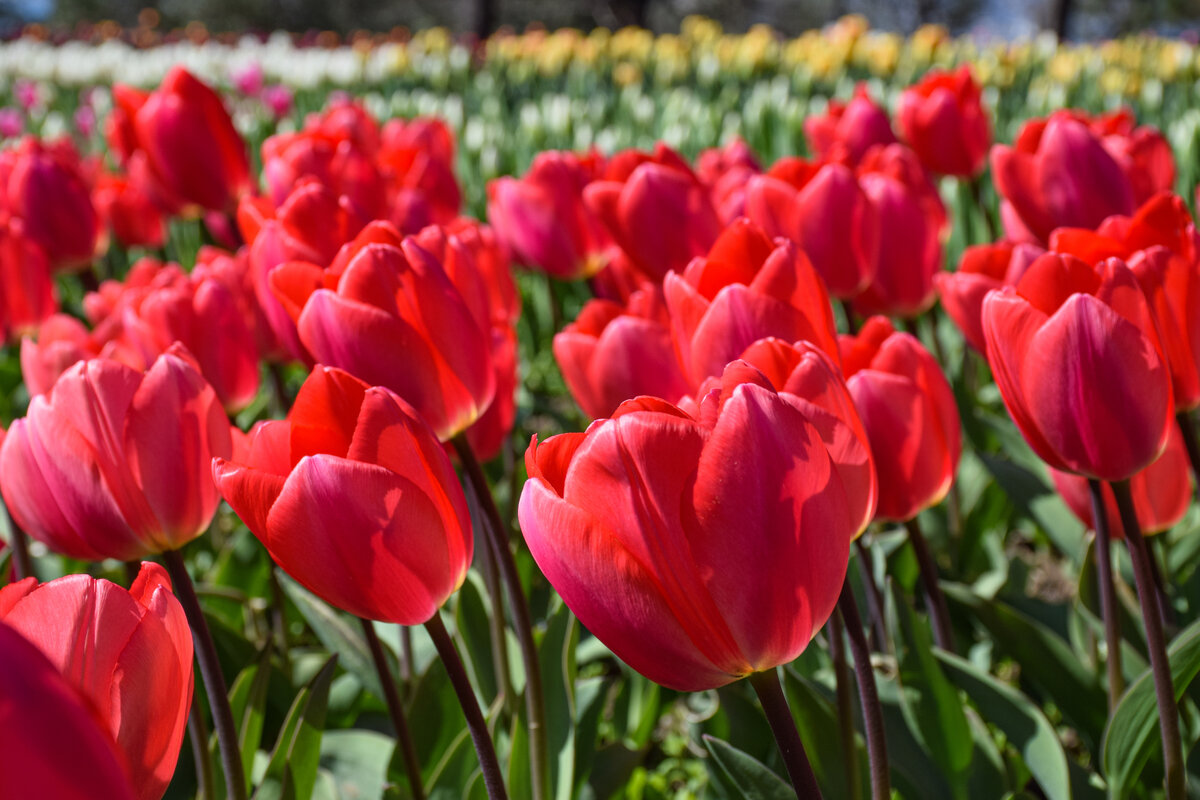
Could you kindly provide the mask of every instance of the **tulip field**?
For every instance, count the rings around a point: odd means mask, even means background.
[[[609,800],[808,800],[1149,800],[1200,797],[1200,243],[1195,218],[1200,168],[1200,44],[1146,35],[1102,43],[980,42],[928,26],[905,38],[849,17],[791,40],[761,26],[737,35],[696,17],[671,36],[636,30],[499,32],[484,42],[438,30],[354,36],[229,36],[98,25],[64,36],[35,25],[0,48],[0,800]]]

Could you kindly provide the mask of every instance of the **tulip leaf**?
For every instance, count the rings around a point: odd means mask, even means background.
[[[351,798],[358,800],[382,800],[387,784],[387,771],[397,745],[392,737],[374,731],[364,730],[334,730],[325,732],[320,747],[320,767],[328,771],[336,788],[334,797]]]
[[[1020,663],[1022,679],[1052,700],[1089,746],[1093,746],[1099,742],[1105,724],[1107,703],[1106,694],[1095,675],[1087,669],[1065,641],[1045,626],[1000,600],[990,600],[978,597],[965,586],[943,581],[942,587],[950,604],[963,610],[992,634],[996,650]]]
[[[1137,780],[1152,753],[1162,748],[1158,727],[1159,717],[1152,674],[1148,669],[1129,688],[1119,702],[1105,733],[1102,755],[1104,771],[1109,783],[1111,797],[1125,798],[1137,784]],[[1200,670],[1200,619],[1179,633],[1168,648],[1168,652],[1176,701],[1180,700]]]
[[[527,719],[523,707],[520,713],[513,720],[508,763],[507,784],[510,795],[514,797],[532,797],[532,785],[530,755]]]
[[[238,675],[230,690],[230,706],[238,733],[239,747],[248,791],[251,787],[251,775],[255,756],[261,744],[271,675],[270,649],[262,652],[257,660]],[[225,785],[220,758],[215,756],[212,761],[214,769],[214,789],[224,796]]]
[[[935,655],[956,685],[966,693],[986,720],[1004,733],[1009,743],[1020,752],[1028,768],[1038,782],[1048,800],[1070,799],[1071,795],[1067,757],[1054,729],[1035,704],[1017,690],[1004,684],[967,661],[953,654],[938,650]]]
[[[876,672],[876,684],[883,711],[885,735],[893,780],[903,797],[921,798],[950,797],[952,792],[945,776],[916,737],[910,727],[902,707],[902,688],[897,681]]]
[[[334,653],[320,670],[297,695],[283,723],[261,785],[255,795],[255,800],[303,800],[312,796],[317,777],[322,736],[330,688],[339,658]]]
[[[558,800],[570,800],[574,784],[573,773],[575,758],[575,702],[574,681],[576,674],[575,652],[579,628],[574,616],[565,604],[561,603],[548,621],[546,632],[539,646],[539,659],[542,675],[547,730],[546,735],[550,753],[551,786],[557,787]]]
[[[722,740],[706,734],[703,739],[710,756],[709,762],[711,775],[722,785],[731,800],[796,800],[796,793],[793,788],[768,767],[753,757]]]
[[[343,668],[361,681],[363,687],[383,703],[384,697],[381,683],[358,619],[335,609],[282,572],[279,576],[280,584],[323,645],[330,653],[336,653]],[[381,641],[393,675],[395,671],[394,663],[390,649]]]
[[[482,581],[474,571],[469,571],[457,595],[457,604],[455,610],[455,623],[465,648],[464,659],[467,663],[475,680],[471,681],[487,704],[497,697],[499,689],[495,667],[490,622],[492,610],[486,596],[486,591],[481,588]]]
[[[844,764],[846,760],[841,744],[841,738],[836,734],[843,723],[854,726],[857,715],[848,720],[839,720],[835,705],[827,700],[812,682],[796,673],[790,668],[785,668],[783,683],[793,718],[809,756],[816,777],[827,794],[834,797],[857,797],[848,784],[849,779]],[[867,759],[865,749],[856,736],[854,742],[859,776],[855,777],[859,787],[867,786],[869,779],[865,770]]]

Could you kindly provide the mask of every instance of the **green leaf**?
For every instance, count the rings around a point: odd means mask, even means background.
[[[336,610],[285,574],[279,573],[280,584],[324,646],[329,652],[337,654],[344,669],[357,677],[364,687],[382,702],[384,698],[382,686],[358,619]],[[395,671],[390,651],[381,640],[384,651],[394,675]]]
[[[320,747],[320,767],[329,772],[336,788],[335,797],[350,798],[357,800],[382,800],[387,784],[387,771],[397,745],[393,738],[374,731],[362,730],[332,730],[325,732]]]
[[[900,660],[901,706],[914,732],[951,782],[962,782],[971,763],[974,751],[970,727],[956,689],[943,673],[933,653],[934,649],[929,630],[923,621],[918,619],[910,604],[896,598],[895,606],[907,646]]]
[[[319,766],[321,742],[330,688],[338,659],[335,653],[327,660],[322,668],[297,695],[285,719],[265,773],[262,784],[255,796],[256,800],[305,800],[312,796]]]
[[[473,683],[488,705],[495,699],[499,690],[494,661],[490,619],[492,611],[485,590],[481,588],[482,580],[474,571],[470,571],[458,593],[455,615],[455,623],[465,648],[464,659],[468,664],[474,678]]]
[[[710,771],[714,778],[721,783],[732,800],[796,800],[796,792],[774,772],[756,759],[724,741],[705,734],[703,741],[711,756],[709,761]]]
[[[835,797],[855,797],[847,783],[847,773],[844,767],[845,755],[842,749],[840,736],[836,735],[842,723],[854,726],[854,720],[839,720],[835,704],[826,700],[811,681],[798,675],[790,668],[785,668],[783,683],[792,714],[820,785],[828,796]],[[868,763],[865,749],[856,736],[854,741],[860,775],[858,779],[859,788],[870,785],[866,767]]]
[[[1021,665],[1021,677],[1039,690],[1061,710],[1064,716],[1078,731],[1090,748],[1099,743],[1106,720],[1107,697],[1096,675],[1088,670],[1066,642],[1046,627],[999,600],[988,600],[977,596],[966,587],[943,581],[942,586],[948,600],[987,629],[993,638],[996,649]]]
[[[557,787],[557,800],[570,800],[574,784],[573,773],[575,758],[575,699],[574,684],[576,673],[575,651],[578,637],[578,626],[574,616],[564,604],[560,603],[558,608],[549,619],[546,632],[539,647],[539,660],[541,668],[546,709],[547,740],[550,757],[551,786]]]
[[[1152,674],[1148,669],[1126,692],[1119,702],[1105,733],[1102,760],[1112,796],[1119,798],[1128,796],[1151,754],[1162,747],[1157,725],[1159,718]],[[1200,671],[1200,619],[1179,633],[1168,647],[1168,652],[1176,702],[1180,699]]]
[[[255,756],[261,744],[271,674],[270,659],[270,649],[265,649],[256,661],[245,669],[237,676],[230,691],[230,704],[238,735],[239,750],[242,759],[247,791],[251,790],[251,774]],[[214,788],[220,797],[224,797],[225,782],[219,756],[212,759],[214,770]]]
[[[963,690],[979,709],[985,719],[1004,733],[1009,743],[1020,752],[1028,768],[1038,782],[1048,800],[1069,800],[1071,793],[1067,757],[1054,729],[1035,704],[1017,690],[1004,684],[956,655],[939,650],[935,654],[958,687]]]

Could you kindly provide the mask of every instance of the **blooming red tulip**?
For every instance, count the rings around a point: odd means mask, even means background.
[[[942,268],[942,236],[946,222],[945,210],[931,182],[912,151],[898,144],[871,150],[860,168],[860,184],[875,208],[879,223],[878,259],[871,282],[853,300],[855,310],[865,315],[876,314],[913,318],[927,309],[934,300],[934,277]]]
[[[488,218],[517,260],[524,265],[538,268],[555,277],[566,279],[589,277],[605,265],[604,253],[609,243],[609,236],[603,224],[584,202],[584,189],[597,176],[598,158],[594,155],[582,156],[567,152],[546,151],[536,156],[528,172],[519,179],[503,177],[490,182],[488,189]]]
[[[164,199],[185,210],[197,208],[232,212],[239,195],[250,187],[249,162],[245,144],[216,92],[181,66],[175,66],[169,71],[157,90],[151,93],[137,109],[132,121],[138,149],[145,154],[148,166]]]
[[[287,262],[270,273],[271,288],[296,323],[301,342],[317,360],[336,365],[375,385],[387,386],[413,405],[444,441],[470,426],[486,410],[494,395],[495,381],[489,337],[477,324],[469,307],[449,279],[440,262],[412,238],[403,239],[390,224],[376,222],[366,227],[355,241],[345,246],[328,269],[300,262]]]
[[[253,431],[250,451],[244,463],[215,459],[211,468],[220,492],[284,570],[314,593],[334,605],[361,617],[408,625],[425,623],[462,583],[471,560],[473,543],[465,499],[449,459],[431,430],[406,403],[385,387],[370,387],[341,370],[318,366],[302,387],[287,420],[264,422]]]
[[[890,144],[896,141],[887,113],[872,100],[864,84],[859,83],[850,101],[830,100],[826,113],[810,115],[804,120],[804,132],[813,153],[819,158],[826,158],[840,151],[846,156],[851,164],[856,164],[872,146]]]
[[[114,800],[136,800],[122,757],[104,723],[90,704],[37,648],[9,626],[0,621],[0,796],[16,798],[53,798],[57,800],[92,800],[98,797]],[[63,743],[70,743],[70,768],[64,768]]]
[[[1025,124],[1013,147],[997,144],[992,149],[990,158],[996,188],[1003,199],[1002,212],[1006,231],[1010,239],[1044,244],[1053,230],[1063,226],[1093,228],[1112,214],[1131,214],[1135,207],[1135,197],[1129,178],[1096,134],[1069,112],[1059,111],[1044,120],[1033,120]]]
[[[81,560],[132,559],[180,547],[206,530],[220,500],[207,474],[212,457],[230,455],[230,425],[215,394],[185,351],[174,347],[157,359],[145,374],[106,358],[76,363],[60,377],[50,393],[32,399],[27,416],[14,422],[0,450],[0,491],[17,524],[53,550]]]
[[[879,481],[878,519],[903,521],[942,501],[953,483],[961,453],[961,425],[952,390],[936,361],[914,336],[896,331],[885,317],[872,317],[865,323],[857,336],[841,336],[841,356],[847,384],[870,441]]]
[[[939,292],[942,306],[961,331],[968,344],[981,354],[987,353],[981,319],[983,301],[989,291],[1008,285],[1015,285],[1034,260],[1046,251],[1036,245],[1001,241],[996,243],[970,246],[965,249],[956,272],[939,272],[934,277],[935,286]]]
[[[386,187],[384,178],[371,157],[353,145],[352,140],[341,140],[322,135],[312,129],[299,132],[277,134],[265,140],[262,147],[263,177],[269,201],[280,207],[304,177],[316,180],[336,197],[345,197],[356,215],[368,220],[386,216]]]
[[[27,336],[21,340],[20,360],[23,381],[31,397],[47,393],[61,374],[77,362],[98,356],[100,349],[86,327],[77,318],[62,314],[54,314],[41,325],[36,339]]]
[[[23,220],[12,218],[5,223],[0,223],[0,326],[9,337],[26,333],[34,329],[58,310],[58,296],[50,271],[50,264],[43,248],[25,234]]]
[[[174,774],[191,705],[193,685],[193,639],[182,607],[175,597],[164,568],[146,561],[129,590],[85,575],[70,575],[39,586],[33,577],[0,589],[0,619],[33,643],[89,702],[121,750],[138,800],[159,800]]]
[[[989,362],[1008,411],[1033,450],[1052,467],[1107,481],[1125,480],[1154,461],[1165,447],[1175,413],[1169,369],[1150,306],[1133,272],[1120,259],[1107,259],[1094,269],[1076,258],[1050,253],[1039,258],[1016,285],[989,293],[983,304],[983,325]]]
[[[953,72],[936,69],[930,70],[920,82],[908,87],[901,93],[896,110],[896,120],[904,138],[930,172],[969,178],[977,175],[983,168],[991,141],[991,126],[981,101],[981,88],[972,76],[970,67],[965,64]]]
[[[100,243],[100,224],[83,177],[78,155],[69,141],[47,144],[29,136],[16,149],[3,154],[9,162],[0,171],[5,176],[3,205],[9,214],[23,220],[25,234],[40,245],[55,269],[81,269],[90,264]]]
[[[1112,112],[1091,117],[1082,112],[1075,112],[1102,140],[1105,148],[1129,178],[1136,204],[1140,204],[1159,193],[1174,189],[1176,171],[1174,158],[1170,144],[1159,130],[1151,126],[1138,126],[1131,110],[1123,108]]]
[[[1191,473],[1188,458],[1178,426],[1172,426],[1167,446],[1160,457],[1130,479],[1130,488],[1140,529],[1143,534],[1153,534],[1165,531],[1177,524],[1186,514],[1192,499]],[[1088,528],[1095,528],[1088,480],[1082,476],[1050,468],[1050,474],[1055,486],[1072,512]],[[1111,485],[1102,484],[1106,516],[1112,538],[1123,539],[1125,533]]]
[[[716,239],[720,231],[720,223],[706,189],[677,154],[660,144],[653,157],[630,154],[623,159],[614,158],[604,179],[590,183],[584,190],[584,198],[588,208],[601,220],[614,240],[639,270],[649,277],[660,281],[669,271],[683,269],[693,257],[704,254]],[[626,177],[620,178],[622,170],[642,158]]]
[[[581,622],[627,664],[655,682],[680,691],[706,690],[795,659],[832,612],[844,580],[855,524],[844,467],[826,445],[821,427],[845,425],[833,415],[790,394],[777,394],[764,377],[746,364],[734,363],[722,386],[702,398],[695,418],[663,400],[644,397],[624,403],[611,418],[593,424],[586,433],[564,433],[539,443],[535,436],[525,456],[529,476],[518,507],[522,531],[537,564]]]
[[[799,244],[834,296],[843,299],[853,299],[873,280],[879,256],[880,220],[875,207],[850,168],[838,163],[816,164],[797,159],[782,159],[765,175],[751,178],[746,187],[746,214],[770,235],[787,237]]]
[[[589,301],[576,319],[555,336],[553,342],[554,355],[569,390],[584,413],[594,419],[609,417],[623,401],[642,395],[658,397],[675,403],[692,391],[677,361],[671,336],[670,322],[660,288],[648,286],[633,294],[625,306],[600,298]]]
[[[696,162],[696,173],[701,182],[709,188],[713,204],[723,225],[727,225],[745,214],[746,186],[752,177],[762,172],[762,167],[752,151],[743,139],[736,137],[721,148],[712,148],[701,151]]]
[[[837,342],[832,308],[822,280],[800,250],[791,241],[770,238],[750,221],[743,218],[726,229],[705,258],[693,261],[682,274],[669,274],[664,286],[676,347],[686,375],[693,386],[723,371],[723,367],[757,339],[773,336],[789,341],[809,340],[836,358]]]
[[[134,247],[161,248],[166,240],[166,222],[162,211],[154,201],[151,193],[127,177],[105,173],[98,177],[92,189],[92,201],[99,216],[112,231],[119,243],[125,248]]]

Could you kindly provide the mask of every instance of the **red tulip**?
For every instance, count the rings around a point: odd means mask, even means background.
[[[356,216],[369,220],[387,216],[385,179],[370,156],[353,145],[352,140],[332,138],[308,129],[302,132],[279,134],[270,137],[262,144],[263,177],[269,199],[276,207],[281,206],[304,178],[316,180],[337,198],[345,198]]]
[[[215,459],[211,468],[220,492],[284,570],[315,594],[334,605],[361,617],[408,625],[425,623],[461,584],[471,561],[473,542],[465,499],[447,455],[430,429],[406,403],[388,389],[369,386],[340,370],[318,366],[304,384],[286,421],[266,421],[255,429],[246,463]]]
[[[1119,259],[1108,259],[1094,269],[1076,258],[1050,253],[1038,259],[1015,286],[991,292],[983,303],[983,325],[989,362],[1008,411],[1033,450],[1052,467],[1108,481],[1124,480],[1153,462],[1164,449],[1175,412],[1169,367],[1157,331],[1153,312],[1133,272]]]
[[[841,336],[841,356],[847,384],[869,438],[879,481],[878,519],[904,521],[942,501],[953,483],[961,453],[961,425],[952,390],[936,361],[914,336],[896,331],[885,317],[871,317],[856,336]]]
[[[417,118],[409,121],[391,120],[384,129],[381,146],[375,159],[387,184],[391,220],[403,233],[414,233],[431,224],[448,225],[460,214],[462,203],[462,194],[454,173],[454,145],[453,136],[442,120]]]
[[[1188,458],[1178,426],[1172,426],[1167,446],[1160,457],[1147,467],[1133,475],[1130,481],[1130,488],[1141,533],[1149,535],[1166,531],[1178,523],[1186,514],[1192,499],[1191,473]],[[1095,528],[1088,480],[1082,476],[1049,468],[1055,486],[1072,512],[1088,528]],[[1106,516],[1112,538],[1124,539],[1124,528],[1111,486],[1102,484]]]
[[[855,310],[866,315],[878,313],[902,317],[914,317],[926,310],[934,300],[934,277],[942,268],[942,237],[946,224],[945,210],[937,193],[913,152],[900,144],[873,149],[864,160],[860,170],[859,183],[875,207],[879,223],[878,259],[872,280],[853,300]]]
[[[191,705],[193,685],[193,639],[182,607],[173,594],[164,568],[146,561],[129,590],[85,575],[70,575],[39,586],[33,577],[0,590],[0,619],[35,645],[88,701],[117,744],[139,800],[159,800],[174,774]]]
[[[696,419],[663,400],[645,397],[623,403],[612,418],[593,424],[586,433],[564,433],[539,443],[535,436],[525,456],[529,476],[518,507],[522,531],[537,564],[582,623],[628,665],[657,683],[685,692],[713,688],[796,659],[833,610],[844,580],[855,524],[844,467],[823,440],[822,427],[845,425],[832,415],[790,394],[777,394],[764,377],[747,364],[731,363],[725,382],[702,398]]]
[[[936,69],[930,70],[920,82],[907,88],[901,93],[896,110],[896,119],[904,138],[930,172],[967,178],[975,176],[983,169],[991,140],[991,126],[981,101],[981,88],[972,76],[970,67],[965,64],[953,72]]]
[[[712,148],[701,151],[696,162],[696,174],[700,181],[709,188],[713,205],[723,225],[728,225],[738,218],[746,215],[746,188],[750,179],[762,172],[762,168],[752,151],[743,139],[736,137],[721,148]]]
[[[752,178],[746,186],[746,214],[770,235],[787,237],[799,244],[834,296],[846,300],[856,297],[873,280],[879,256],[880,221],[875,207],[850,168],[838,163],[815,164],[798,159],[782,159],[765,175]]]
[[[1132,217],[1116,216],[1106,219],[1096,231],[1077,229],[1058,229],[1050,237],[1054,251],[1073,254],[1090,264],[1109,257],[1123,258],[1134,272],[1154,311],[1161,343],[1171,370],[1175,403],[1179,410],[1189,410],[1200,405],[1200,250],[1194,223],[1182,199],[1170,193],[1161,193],[1143,204]]]
[[[406,120],[397,118],[386,121],[380,135],[380,146],[384,152],[414,149],[427,153],[430,158],[447,165],[454,165],[456,147],[453,134],[444,121],[435,117],[418,117]]]
[[[31,397],[47,393],[61,374],[77,362],[98,356],[100,351],[93,338],[84,325],[77,318],[62,314],[54,314],[41,325],[36,340],[30,337],[23,338],[21,342],[20,359],[23,381]]]
[[[220,500],[206,473],[212,457],[230,455],[230,425],[211,386],[207,384],[186,352],[175,347],[159,357],[145,374],[106,358],[76,363],[61,376],[49,394],[33,398],[27,416],[14,422],[0,451],[0,491],[17,524],[53,550],[81,560],[132,559],[180,547],[206,530]]]
[[[603,224],[584,202],[584,189],[597,176],[598,160],[595,155],[580,156],[574,153],[549,151],[538,154],[526,175],[519,179],[501,177],[488,184],[488,219],[521,264],[540,269],[557,278],[570,279],[588,277],[606,265],[604,254],[610,239]]]
[[[490,359],[490,340],[436,258],[411,238],[402,239],[390,224],[376,222],[366,227],[355,241],[345,246],[328,269],[300,262],[287,262],[269,273],[272,290],[296,323],[301,342],[317,360],[338,366],[373,384],[387,386],[413,405],[444,441],[470,426],[487,408],[495,393],[495,375]]]
[[[232,211],[239,195],[250,187],[249,164],[246,148],[219,96],[180,65],[169,71],[157,90],[151,93],[136,111],[132,121],[138,148],[145,154],[149,168],[164,199],[179,207]]]
[[[788,341],[809,340],[836,358],[837,342],[832,308],[822,280],[800,250],[790,240],[770,240],[760,228],[744,218],[726,229],[705,258],[693,261],[682,274],[669,274],[664,286],[677,351],[686,375],[694,387],[709,377],[721,373],[725,364],[739,356],[745,348],[760,338],[774,336]]]
[[[890,144],[896,141],[887,113],[872,100],[864,84],[860,83],[849,101],[830,100],[825,114],[809,115],[804,122],[804,132],[810,148],[818,158],[826,158],[842,152],[852,164],[856,164],[872,146]]]
[[[122,756],[95,710],[35,646],[7,625],[0,621],[0,796],[15,798],[53,798],[57,800],[92,800],[100,796],[109,800],[136,800]],[[63,743],[69,743],[69,768],[64,768]]]
[[[1044,244],[1053,230],[1063,226],[1093,228],[1112,214],[1131,214],[1135,207],[1135,198],[1130,180],[1096,134],[1069,112],[1060,110],[1045,120],[1033,120],[1026,123],[1013,146],[995,144],[990,155],[996,189],[1003,198],[1002,213],[1008,238]]]
[[[92,188],[92,201],[100,217],[111,230],[123,248],[138,247],[161,248],[166,240],[166,222],[161,209],[154,203],[152,195],[127,177],[109,174],[101,174]]]
[[[1034,260],[1046,251],[1036,245],[1002,241],[992,244],[968,246],[964,251],[956,272],[939,272],[933,278],[940,297],[942,306],[961,331],[968,344],[981,354],[987,353],[981,318],[984,298],[992,289],[999,289],[1006,285],[1015,285]]]
[[[704,254],[716,239],[720,231],[720,223],[704,186],[680,157],[661,143],[652,157],[634,153],[614,158],[604,179],[590,183],[583,192],[586,205],[605,225],[608,232],[638,270],[656,280],[661,280],[668,272],[682,270],[693,257]],[[633,163],[637,164],[626,177],[621,173]]]
[[[589,301],[576,319],[553,338],[553,352],[568,388],[583,412],[593,419],[610,417],[623,401],[643,395],[658,397],[675,403],[690,392],[690,387],[679,366],[671,337],[670,322],[660,288],[648,286],[633,294],[625,306],[599,298]]]
[[[1105,148],[1129,178],[1133,191],[1135,203],[1139,205],[1159,193],[1170,191],[1174,188],[1176,171],[1173,153],[1169,143],[1159,130],[1151,126],[1138,126],[1131,110],[1124,108],[1111,112],[1091,117],[1082,112],[1076,112],[1102,140]]]
[[[874,518],[878,499],[878,484],[868,436],[838,365],[828,354],[808,342],[789,343],[775,338],[766,338],[751,344],[739,359],[760,372],[778,392],[793,395],[829,413],[843,424],[822,426],[821,435],[836,463],[840,465],[857,531],[860,535]],[[707,380],[695,396],[702,399],[715,388],[719,389],[727,376]],[[691,413],[699,410],[686,402],[679,404]]]
[[[68,141],[50,144],[28,137],[15,149],[3,154],[9,163],[0,168],[0,173],[6,176],[4,184],[4,205],[10,215],[20,218],[24,224],[25,234],[41,246],[55,269],[81,269],[90,264],[100,244],[100,225],[84,179],[78,155]]]
[[[0,223],[0,326],[10,337],[22,335],[35,329],[58,310],[58,296],[50,271],[50,264],[42,247],[25,233],[23,220],[12,218],[6,224]]]

